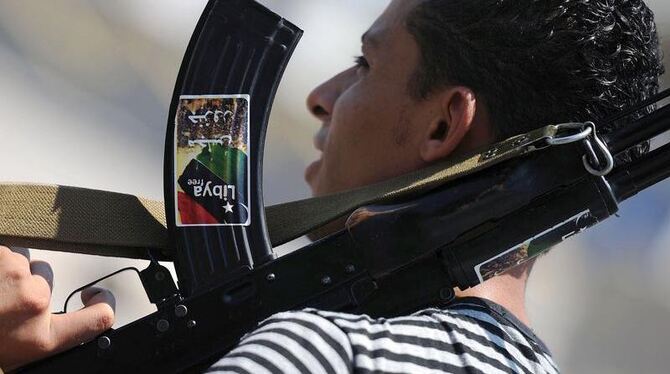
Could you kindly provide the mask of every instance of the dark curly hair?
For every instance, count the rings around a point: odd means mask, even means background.
[[[598,121],[658,93],[658,77],[664,72],[653,13],[642,0],[425,0],[417,5],[406,18],[406,26],[420,47],[422,59],[409,87],[412,95],[417,99],[427,98],[435,90],[448,85],[462,85],[470,87],[483,101],[489,110],[497,138],[502,139],[545,125],[571,121]],[[605,134],[611,127],[598,129]]]

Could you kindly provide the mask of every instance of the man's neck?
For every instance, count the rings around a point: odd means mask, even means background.
[[[501,305],[509,311],[523,323],[530,327],[530,322],[527,315],[525,304],[525,297],[526,285],[530,269],[532,264],[520,265],[504,274],[490,279],[483,283],[475,287],[463,291],[456,289],[456,297],[477,297],[487,299]]]

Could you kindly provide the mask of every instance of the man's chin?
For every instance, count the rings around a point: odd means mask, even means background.
[[[313,162],[305,168],[304,177],[305,180],[314,193],[316,183],[321,166],[321,159],[320,159]]]
[[[316,175],[314,175],[309,178],[305,179],[310,189],[312,197],[319,197],[325,195],[325,194],[321,185],[320,180]]]
[[[312,181],[307,181],[307,184],[310,189],[311,195],[313,197],[317,197],[318,190],[316,184]]]

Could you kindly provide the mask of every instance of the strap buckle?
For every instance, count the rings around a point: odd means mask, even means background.
[[[614,164],[614,159],[611,153],[605,144],[597,134],[596,126],[592,121],[580,123],[576,122],[567,123],[556,125],[556,134],[546,140],[550,146],[569,144],[576,142],[582,142],[587,153],[582,158],[585,169],[591,174],[595,176],[604,176],[608,174],[613,170]]]

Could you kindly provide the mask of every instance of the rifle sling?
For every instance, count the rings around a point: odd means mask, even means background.
[[[162,202],[143,199],[131,195],[73,187],[50,185],[22,184],[0,184],[0,242],[4,245],[47,249],[52,250],[108,256],[136,258],[147,258],[147,248],[160,249],[163,258],[171,258],[168,248],[167,232],[165,228],[165,217],[164,206]]]
[[[163,202],[149,200],[125,194],[65,186],[25,184],[0,184],[0,244],[11,246],[18,246],[96,255],[145,259],[151,257],[160,260],[170,260],[172,256],[167,233]],[[364,205],[388,203],[400,199],[409,199],[425,193],[448,182],[541,148],[538,143],[555,135],[557,130],[556,126],[549,126],[508,139],[480,152],[454,160],[437,163],[424,169],[379,183],[354,190],[327,196],[303,200],[267,207],[265,213],[272,245],[277,246],[307,233]],[[150,256],[148,249],[154,249]]]

